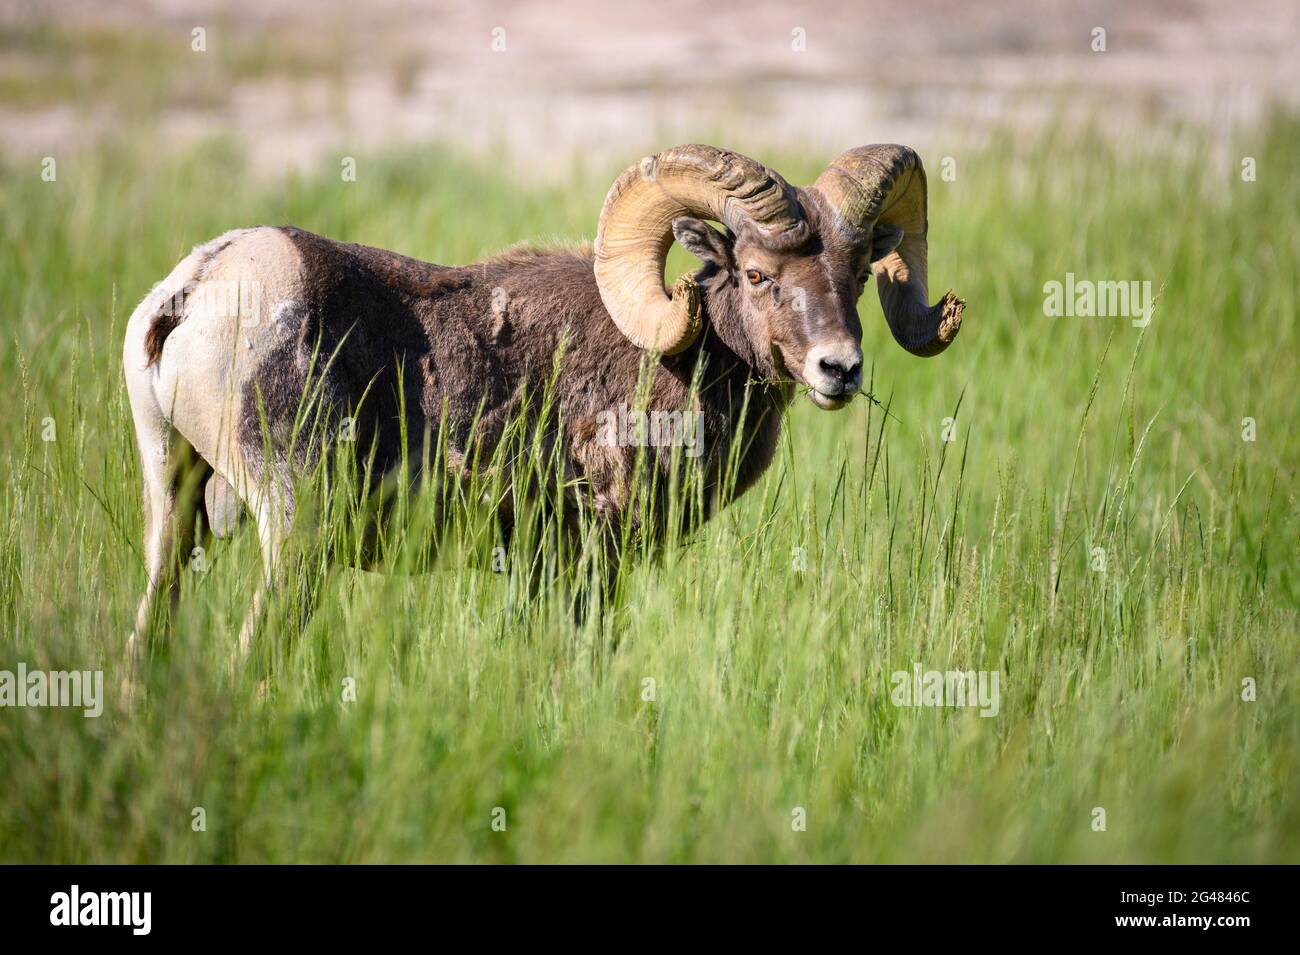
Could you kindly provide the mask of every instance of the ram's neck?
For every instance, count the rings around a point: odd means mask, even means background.
[[[752,486],[771,463],[777,449],[785,410],[794,392],[790,385],[779,381],[770,355],[759,354],[745,325],[735,283],[706,269],[696,276],[701,286],[705,328],[696,343],[674,359],[687,375],[699,360],[704,360],[703,383],[707,403],[726,420],[717,423],[724,430],[718,434],[725,444],[738,444],[741,449],[734,474],[733,494],[739,496]]]

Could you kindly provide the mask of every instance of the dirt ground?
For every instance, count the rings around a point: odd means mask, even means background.
[[[1274,103],[1300,101],[1300,5],[1292,0],[1109,2],[858,2],[721,4],[667,0],[614,3],[264,0],[233,13],[227,3],[168,0],[0,2],[0,150],[39,156],[81,148],[138,123],[162,146],[186,146],[216,135],[245,151],[254,169],[269,176],[311,166],[327,153],[369,151],[400,143],[447,141],[471,151],[502,155],[539,176],[566,167],[578,153],[600,161],[673,142],[713,137],[752,151],[777,143],[829,151],[869,141],[904,141],[924,149],[980,137],[997,128],[1037,128],[1048,122],[1097,121],[1117,137],[1138,137],[1156,121],[1178,118],[1222,128],[1255,122]]]

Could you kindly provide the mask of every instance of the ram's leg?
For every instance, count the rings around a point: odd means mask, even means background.
[[[284,547],[291,525],[292,505],[285,498],[284,494],[262,493],[248,503],[255,516],[261,551],[262,565],[261,579],[240,631],[236,645],[234,662],[241,662],[249,655],[253,642],[265,619],[267,604],[280,576]]]
[[[581,628],[592,622],[599,624],[603,614],[613,603],[619,573],[621,554],[617,528],[611,523],[603,520],[586,529],[588,535],[584,551],[581,532],[575,529],[572,538],[576,546],[575,557],[579,555],[573,592],[573,611],[575,624]]]
[[[137,436],[140,445],[144,488],[144,550],[147,578],[145,591],[137,608],[134,628],[127,642],[123,690],[129,696],[133,691],[145,639],[153,631],[159,614],[158,597],[165,590],[168,595],[167,612],[174,611],[180,591],[179,571],[188,560],[195,541],[195,523],[203,514],[202,483],[211,472],[189,443],[157,417],[141,429],[137,420]]]
[[[171,517],[174,510],[174,500],[166,480],[166,437],[158,440],[156,448],[142,439],[144,526],[143,552],[147,577],[145,591],[138,605],[134,626],[127,643],[128,663],[134,664],[136,655],[149,631],[158,592],[164,585],[168,558],[173,546],[173,523]]]
[[[283,490],[249,504],[257,523],[262,560],[261,580],[241,629],[235,649],[234,663],[247,658],[260,632],[264,632],[272,604],[289,604],[284,608],[297,618],[299,633],[305,629],[323,594],[330,555],[328,549],[316,541],[306,539],[310,534],[293,533],[295,508],[292,491]]]

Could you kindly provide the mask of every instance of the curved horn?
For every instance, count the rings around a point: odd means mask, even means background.
[[[745,156],[707,145],[682,145],[646,158],[626,171],[612,184],[601,213],[595,244],[595,274],[602,301],[622,333],[639,347],[673,355],[689,346],[700,331],[702,309],[699,288],[690,276],[682,276],[669,294],[663,284],[664,261],[673,240],[672,222],[685,214],[719,221],[734,232],[756,228],[768,242],[797,244],[807,238],[807,226],[792,187],[775,172]]]
[[[897,248],[873,263],[882,309],[895,339],[908,351],[919,356],[933,356],[944,350],[957,334],[965,302],[949,290],[935,307],[927,304],[927,182],[921,159],[912,149],[897,145],[870,145],[847,151],[834,160],[814,183],[836,212],[836,227],[851,241],[871,247],[874,230],[882,225],[903,232]]]

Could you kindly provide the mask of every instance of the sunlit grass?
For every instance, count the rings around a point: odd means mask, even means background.
[[[477,552],[421,576],[332,572],[319,610],[301,634],[291,607],[278,607],[251,664],[232,676],[226,665],[261,566],[251,530],[213,548],[209,572],[188,575],[170,639],[153,643],[142,703],[92,720],[62,709],[0,709],[0,859],[7,861],[1294,861],[1300,857],[1296,397],[1300,126],[1283,118],[1249,144],[1259,181],[1212,175],[1209,145],[1191,138],[1176,160],[1076,139],[1000,146],[961,159],[955,183],[931,173],[931,293],[952,286],[971,303],[957,344],[936,360],[912,359],[890,340],[872,290],[861,303],[872,389],[891,413],[862,401],[835,415],[796,405],[781,453],[762,482],[685,546],[625,566],[620,605],[600,625],[577,630],[562,600],[536,600]],[[525,189],[500,167],[473,167],[439,152],[360,158],[358,178],[251,185],[238,159],[217,144],[181,162],[115,150],[60,161],[56,183],[12,162],[0,169],[0,294],[5,321],[0,517],[0,668],[103,668],[111,691],[142,585],[140,481],[120,366],[122,325],[134,305],[192,246],[234,226],[284,223],[445,263],[469,262],[524,240],[588,240],[614,168],[578,173],[566,187]],[[1149,328],[1121,319],[1044,317],[1043,284],[1068,272],[1098,280],[1151,280],[1161,297]],[[928,669],[1000,670],[1000,714],[894,707],[889,675],[919,662]],[[825,156],[763,156],[796,181],[811,181]],[[1094,807],[1106,809],[1107,831],[1092,831]],[[505,808],[506,831],[492,831],[493,807]],[[192,809],[202,806],[208,829],[192,831]],[[794,808],[806,810],[807,831],[792,831]],[[1242,701],[1243,679],[1256,681],[1257,700]]]

